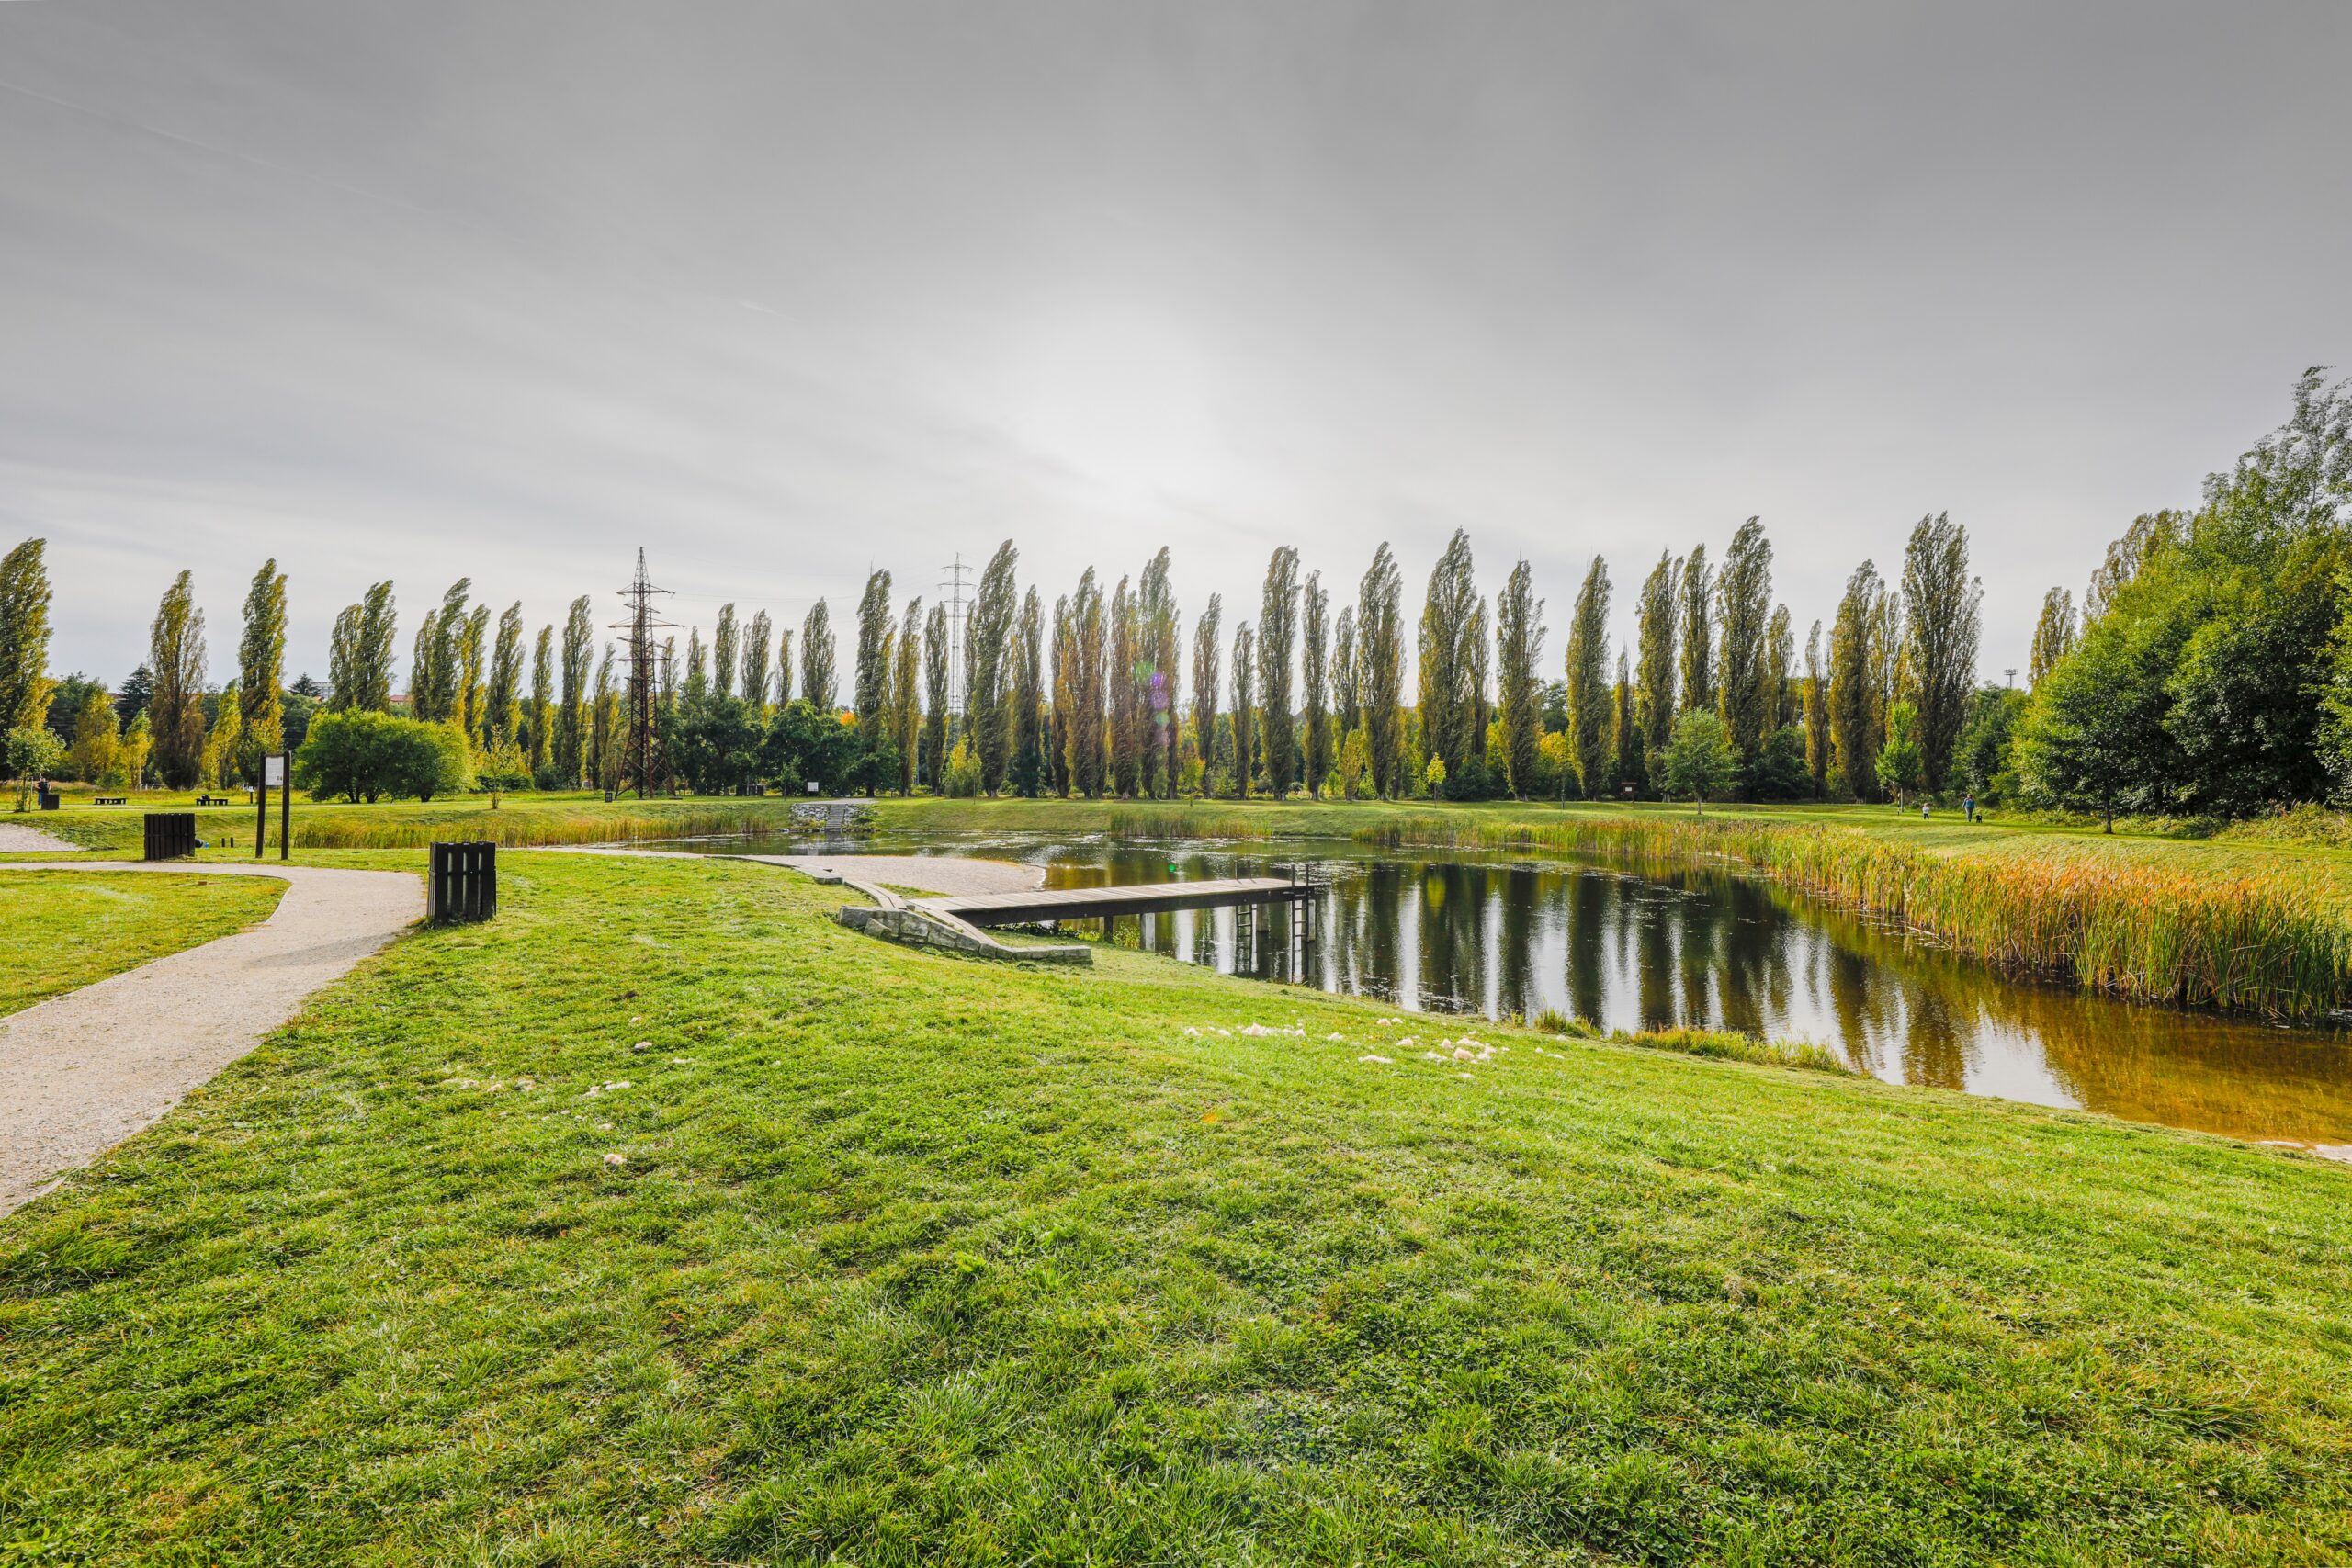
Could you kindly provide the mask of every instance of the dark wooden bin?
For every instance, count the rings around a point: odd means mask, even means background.
[[[147,813],[144,817],[144,860],[151,862],[191,857],[197,852],[196,818],[193,812]]]
[[[496,844],[486,842],[435,842],[430,845],[429,905],[431,920],[435,925],[488,920],[495,916],[497,901]]]

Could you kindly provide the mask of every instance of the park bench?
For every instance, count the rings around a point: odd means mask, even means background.
[[[97,806],[121,806],[127,804],[127,796],[96,796],[93,803]]]
[[[229,805],[233,803],[224,796],[216,797],[209,794],[199,794],[195,803],[198,807],[202,807]]]

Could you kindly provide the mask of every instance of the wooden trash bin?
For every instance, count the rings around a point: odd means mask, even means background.
[[[492,919],[496,912],[497,897],[496,844],[482,842],[435,842],[430,845],[429,907],[432,924],[477,922]]]

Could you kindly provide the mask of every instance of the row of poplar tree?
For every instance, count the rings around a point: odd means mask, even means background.
[[[1008,540],[985,568],[960,638],[965,711],[952,716],[948,607],[914,601],[894,609],[888,570],[872,573],[857,610],[853,691],[842,705],[829,606],[820,600],[796,632],[725,605],[707,645],[699,628],[661,650],[655,788],[730,789],[756,779],[820,777],[831,787],[1022,795],[1337,794],[1461,798],[1648,795],[1678,722],[1700,714],[1718,722],[1736,787],[1752,797],[1843,796],[1949,785],[1971,712],[1980,600],[1963,529],[1937,515],[1914,528],[1897,581],[1858,568],[1828,630],[1814,623],[1799,666],[1790,613],[1772,600],[1771,543],[1755,518],[1737,529],[1718,565],[1702,547],[1661,556],[1639,587],[1634,646],[1610,649],[1611,573],[1596,558],[1574,598],[1559,675],[1544,668],[1544,607],[1521,560],[1489,601],[1478,585],[1469,536],[1458,531],[1436,561],[1409,628],[1401,566],[1384,543],[1342,604],[1289,546],[1271,553],[1254,618],[1231,617],[1216,593],[1185,627],[1166,549],[1109,585],[1092,568],[1052,604],[1017,581],[1018,550]],[[251,780],[265,755],[300,741],[315,711],[393,713],[455,731],[477,770],[546,787],[628,786],[628,670],[596,636],[587,596],[573,601],[562,626],[528,631],[518,603],[495,615],[461,578],[424,615],[409,642],[405,700],[398,694],[399,618],[391,583],[377,583],[334,620],[326,683],[283,684],[287,581],[273,559],[254,576],[245,600],[236,679],[209,693],[204,617],[183,571],[157,606],[147,661],[117,695],[76,676],[62,683],[71,713],[51,712],[40,540],[28,540],[0,564],[0,638],[11,670],[0,691],[15,718],[59,729],[71,772],[186,786]]]

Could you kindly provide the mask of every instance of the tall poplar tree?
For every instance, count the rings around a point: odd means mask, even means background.
[[[1762,683],[1764,697],[1763,731],[1767,737],[1794,720],[1795,708],[1791,688],[1794,654],[1792,621],[1785,605],[1776,605],[1767,627],[1765,670]]]
[[[48,675],[48,655],[51,634],[50,609],[52,594],[44,564],[45,538],[26,539],[0,559],[0,732],[15,728],[38,728],[46,723],[54,683]]]
[[[523,614],[518,601],[501,614],[490,662],[485,722],[489,746],[493,750],[518,739],[522,732],[521,692],[523,674]]]
[[[266,561],[253,581],[244,603],[238,692],[242,739],[238,764],[249,783],[260,776],[263,757],[277,753],[284,744],[283,670],[287,619],[287,579],[273,558]]]
[[[427,611],[420,623],[412,646],[409,687],[409,716],[425,722],[436,721],[436,694],[441,683],[439,670],[445,641],[441,634],[441,614],[437,608]]]
[[[1247,798],[1255,760],[1254,717],[1256,702],[1255,681],[1255,639],[1250,623],[1243,622],[1237,626],[1232,653],[1234,694],[1232,728],[1234,739],[1236,798]]]
[[[2029,669],[2029,691],[2039,686],[2045,674],[2072,650],[2076,637],[2075,610],[2070,591],[2055,586],[2046,592],[2032,640]]]
[[[536,782],[549,773],[553,763],[554,668],[552,627],[542,626],[537,634],[533,659],[528,731],[529,735],[528,761]]]
[[[1499,720],[1501,761],[1506,784],[1515,799],[1527,799],[1534,789],[1541,734],[1537,672],[1544,630],[1542,624],[1544,602],[1532,596],[1532,565],[1523,558],[1514,566],[1497,602],[1497,661],[1500,684]]]
[[[1822,623],[1816,619],[1812,625],[1806,646],[1803,709],[1807,764],[1814,799],[1825,798],[1831,750],[1827,677],[1822,662]]]
[[[1019,604],[1015,574],[1018,553],[1012,540],[1003,541],[981,574],[966,635],[967,726],[980,768],[983,787],[992,797],[1001,791],[1010,761],[1011,744],[1007,679],[1011,638]]]
[[[1637,721],[1636,703],[1631,680],[1628,656],[1621,647],[1617,663],[1617,678],[1613,699],[1614,734],[1613,743],[1615,781],[1619,785],[1641,793],[1646,789],[1645,757]]]
[[[1328,626],[1329,592],[1321,587],[1318,570],[1308,573],[1303,587],[1303,639],[1301,671],[1305,705],[1305,770],[1310,794],[1318,799],[1333,763],[1328,687]]]
[[[565,788],[580,788],[593,761],[588,742],[588,687],[594,647],[589,599],[583,594],[570,604],[562,638],[560,709],[556,725],[555,766]]]
[[[1346,736],[1357,729],[1362,718],[1361,675],[1357,661],[1355,606],[1342,605],[1337,618],[1329,660],[1329,680],[1332,694],[1338,728],[1342,744]]]
[[[829,604],[820,597],[805,615],[800,634],[800,695],[820,712],[830,715],[837,707],[838,693],[835,638],[831,627]]]
[[[487,705],[485,680],[490,613],[486,604],[473,605],[465,619],[458,641],[457,667],[458,676],[454,702],[456,720],[469,744],[480,745],[484,728]]]
[[[324,706],[331,711],[342,711],[353,706],[352,697],[356,680],[360,605],[351,604],[338,612],[330,633],[327,693]]]
[[[1142,719],[1136,683],[1139,620],[1128,579],[1123,576],[1115,586],[1110,603],[1108,629],[1110,640],[1108,687],[1109,710],[1109,770],[1113,791],[1125,797],[1136,795],[1141,776]]]
[[[1680,663],[1680,711],[1710,711],[1717,705],[1713,616],[1715,599],[1715,581],[1703,545],[1693,547],[1681,567],[1681,615],[1678,636]]]
[[[1727,552],[1717,587],[1720,614],[1719,632],[1718,708],[1743,771],[1753,769],[1767,729],[1768,635],[1771,599],[1771,547],[1757,517],[1751,516],[1736,530]]]
[[[950,672],[950,643],[946,606],[935,604],[928,613],[922,650],[924,679],[924,740],[923,780],[936,795],[944,793],[946,771]]]
[[[1071,789],[1095,799],[1103,793],[1105,770],[1104,665],[1107,652],[1104,604],[1093,567],[1087,568],[1070,599],[1069,656],[1065,675],[1069,713],[1065,724],[1066,767]]]
[[[1296,728],[1293,710],[1295,659],[1298,606],[1298,556],[1295,547],[1279,547],[1270,558],[1261,590],[1261,607],[1255,636],[1261,702],[1263,754],[1270,795],[1280,800],[1295,780],[1297,762]]]
[[[1221,633],[1221,595],[1213,592],[1195,626],[1193,654],[1192,714],[1196,746],[1203,767],[1204,795],[1207,791],[1206,776],[1216,768],[1216,717],[1219,705],[1222,652]]]
[[[1885,615],[1885,590],[1873,563],[1866,560],[1849,577],[1832,626],[1829,659],[1828,728],[1834,758],[1847,791],[1859,800],[1875,799],[1879,736],[1883,710],[1883,678],[1875,638]]]
[[[775,705],[781,710],[794,700],[796,664],[794,655],[795,634],[788,626],[776,631],[775,686]]]
[[[153,682],[147,711],[153,736],[153,764],[167,787],[186,788],[197,784],[202,771],[206,735],[202,701],[208,660],[203,614],[194,602],[191,571],[182,570],[164,596],[152,626],[149,663]]]
[[[911,795],[916,784],[922,719],[921,685],[925,654],[921,599],[909,599],[899,629],[893,666],[891,697],[891,737],[898,754],[899,789],[902,797]]]
[[[774,628],[772,619],[765,610],[755,613],[741,634],[741,694],[744,700],[762,710],[768,706],[774,683]]]
[[[1056,599],[1049,676],[1049,717],[1046,728],[1047,770],[1051,793],[1067,799],[1072,786],[1069,765],[1068,722],[1074,699],[1071,683],[1076,654],[1069,595],[1062,594]]]
[[[1907,666],[1915,686],[1925,784],[1930,793],[1942,791],[1949,776],[1953,751],[1969,714],[1979,648],[1981,582],[1970,575],[1966,528],[1951,523],[1948,513],[1922,518],[1909,537],[1903,576],[1903,596],[1907,617]]]
[[[712,679],[714,694],[720,698],[731,697],[735,690],[739,662],[739,639],[735,603],[729,602],[721,605],[718,612],[712,642]]]
[[[859,605],[854,688],[854,705],[861,730],[865,732],[869,742],[880,739],[880,723],[888,706],[893,620],[888,606],[892,575],[886,570],[871,570]]]
[[[1449,780],[1460,778],[1473,751],[1477,694],[1474,689],[1478,599],[1467,531],[1457,529],[1431,570],[1419,629],[1419,715],[1425,756],[1442,760]]]
[[[1180,668],[1180,634],[1178,608],[1170,578],[1170,551],[1163,546],[1146,567],[1140,582],[1139,601],[1143,622],[1144,655],[1150,666],[1146,698],[1148,793],[1174,798],[1178,777],[1179,732],[1177,723]]]
[[[1387,543],[1382,542],[1359,586],[1356,634],[1361,676],[1359,682],[1370,766],[1375,790],[1385,799],[1403,793],[1401,733],[1403,659],[1401,615],[1401,574]]]
[[[397,654],[397,615],[391,581],[372,584],[357,607],[353,683],[348,701],[339,687],[335,695],[340,707],[363,711],[390,712]]]
[[[1048,773],[1045,725],[1044,613],[1041,593],[1033,586],[1026,591],[1015,635],[1013,649],[1012,750],[1010,772],[1016,793],[1025,797],[1037,797],[1046,786]]]
[[[1575,602],[1566,651],[1567,742],[1570,759],[1586,798],[1600,798],[1609,793],[1613,748],[1612,694],[1608,668],[1608,626],[1611,588],[1604,558],[1595,555]]]
[[[1655,757],[1668,745],[1677,711],[1677,620],[1682,566],[1666,550],[1643,583],[1637,604],[1636,721],[1645,755],[1645,776],[1651,775]]]

